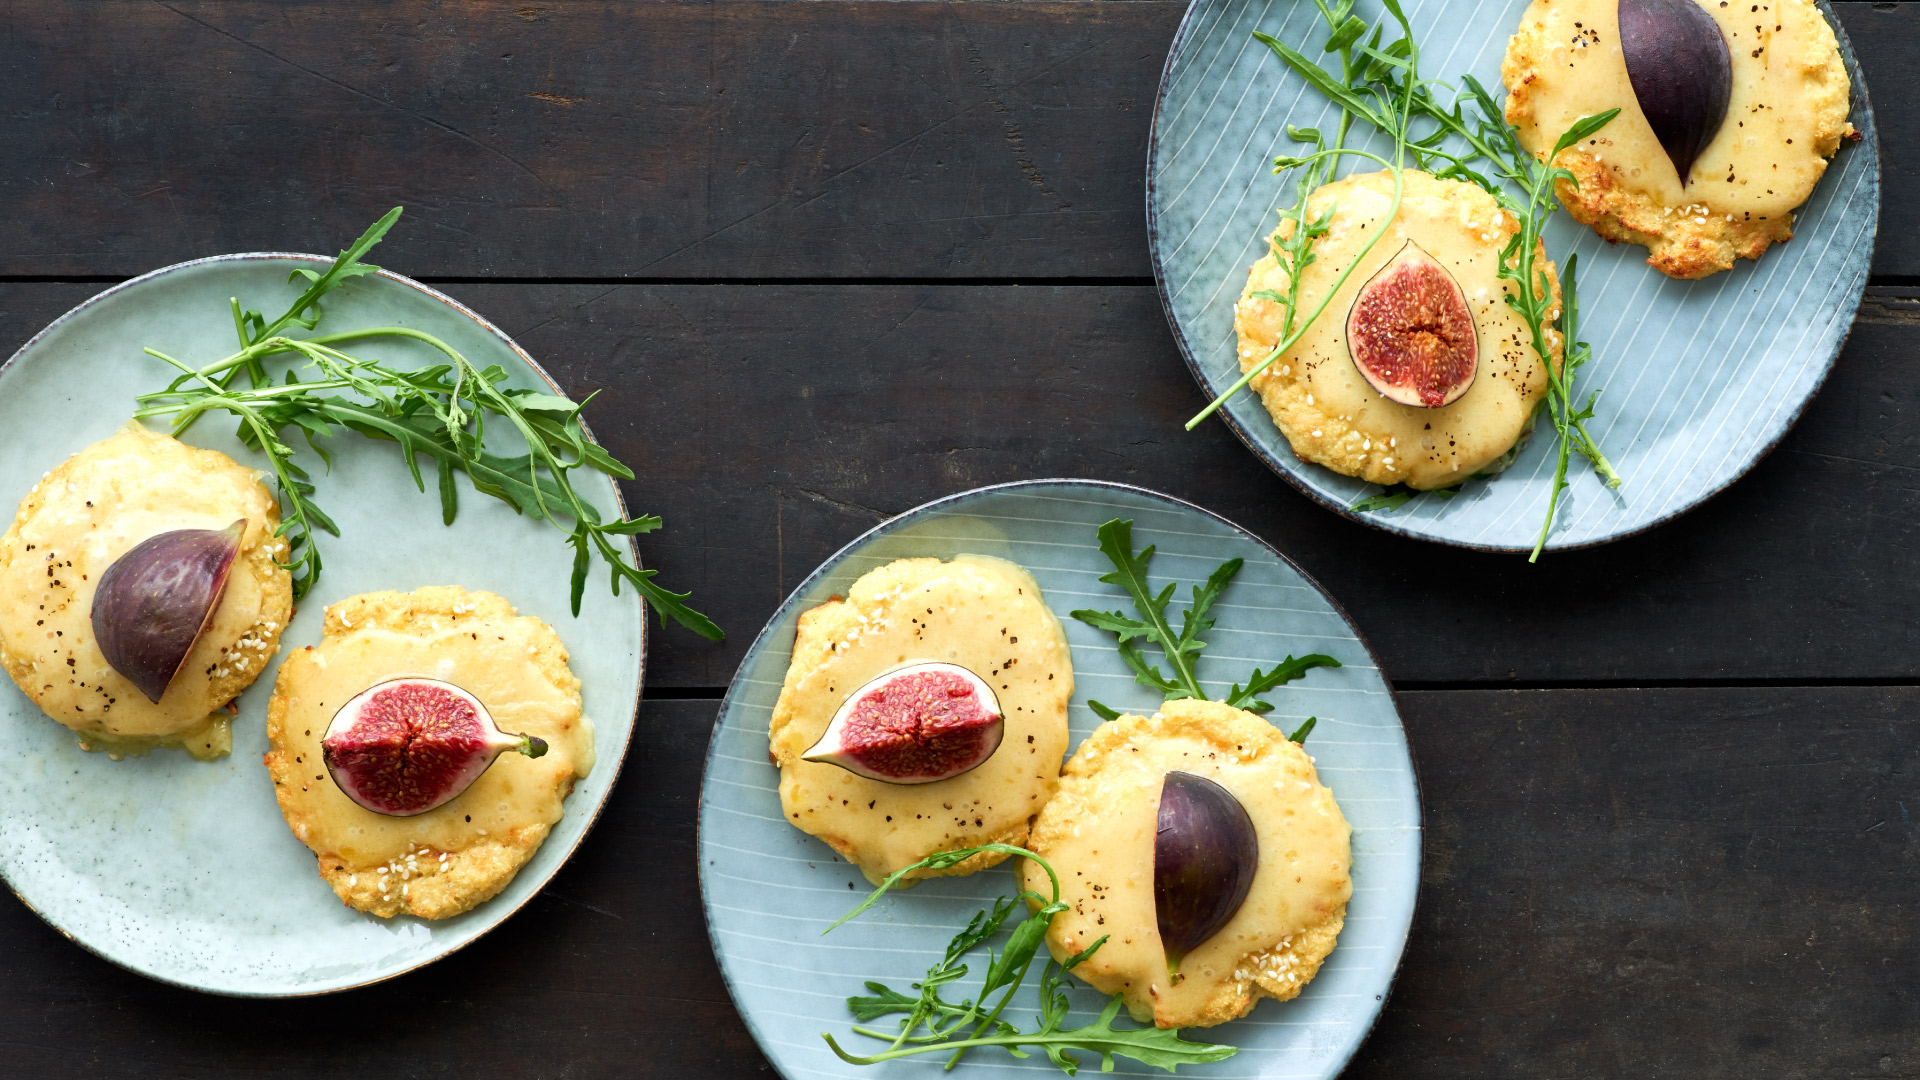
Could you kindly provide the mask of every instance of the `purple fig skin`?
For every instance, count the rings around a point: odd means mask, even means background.
[[[1165,775],[1158,810],[1154,865],[1154,894],[1158,928],[1171,972],[1177,972],[1181,957],[1217,933],[1238,911],[1250,891],[1259,864],[1259,839],[1245,807],[1229,792],[1215,781],[1175,770]]]
[[[118,558],[99,579],[90,614],[97,643],[108,664],[157,705],[203,633],[222,596],[246,528],[245,518],[222,530],[178,530],[150,537]]]
[[[1618,21],[1621,46],[1630,82],[1643,114],[1674,166],[1683,187],[1688,184],[1692,166],[1723,125],[1730,100],[1732,76],[1729,46],[1716,20],[1693,0],[1618,0]]]
[[[819,740],[802,755],[803,760],[833,764],[862,777],[890,784],[930,784],[969,772],[990,758],[1004,738],[1004,715],[990,685],[966,668],[951,663],[923,662],[897,668],[869,681],[849,695]]]
[[[549,749],[544,739],[501,731],[479,699],[454,684],[426,678],[401,678],[381,682],[353,697],[336,713],[322,739],[322,758],[337,787],[358,806],[383,816],[410,817],[434,810],[464,793],[503,752],[514,751],[536,759]]]

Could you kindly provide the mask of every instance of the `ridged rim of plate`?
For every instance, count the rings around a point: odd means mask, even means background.
[[[619,779],[637,721],[643,691],[649,638],[644,601],[639,621],[638,669],[633,707],[633,720],[612,761],[613,771],[601,800],[592,807],[578,836],[554,863],[546,878],[537,882],[517,905],[503,911],[479,932],[407,967],[347,985],[297,992],[244,991],[203,986],[131,965],[104,952],[73,933],[29,901],[7,880],[7,886],[21,903],[63,937],[109,963],[161,983],[216,996],[250,999],[298,999],[351,991],[397,978],[429,965],[488,936],[540,893],[567,863],[592,830]],[[43,327],[0,365],[0,377],[51,332],[84,315],[94,305],[124,290],[174,272],[210,264],[274,260],[305,260],[330,266],[334,258],[298,252],[245,252],[206,257],[174,264],[144,273],[96,293]],[[416,291],[451,308],[506,345],[527,367],[557,395],[567,396],[556,380],[506,333],[465,304],[412,278],[381,268],[373,275]],[[609,482],[616,508],[624,519],[628,510],[617,482]],[[627,537],[628,547],[638,566],[639,554],[634,537]],[[582,416],[581,427],[589,441],[599,444]],[[596,744],[596,767],[603,759]]]
[[[721,729],[760,652],[780,624],[814,584],[875,538],[916,518],[988,495],[1015,491],[1067,487],[1106,489],[1141,497],[1210,518],[1262,548],[1314,590],[1346,625],[1356,643],[1374,665],[1401,731],[1405,731],[1398,694],[1369,641],[1345,609],[1313,576],[1267,540],[1217,512],[1156,490],[1119,482],[1074,478],[1042,478],[982,486],[935,499],[894,516],[870,528],[836,551],[796,585],[748,646],[716,713],[703,768],[699,806],[707,806],[707,781],[713,774]],[[696,816],[696,843],[703,914],[722,980],[753,1040],[780,1076],[793,1080],[771,1048],[772,1040],[753,1012],[741,1006],[732,971],[720,960],[724,953],[716,933],[705,848],[704,811]],[[1406,961],[1405,947],[1419,912],[1424,843],[1414,849],[1413,895],[1408,906],[1407,923],[1400,933],[1401,949],[1363,1027],[1348,1053],[1330,1066],[1325,1076],[1331,1078],[1343,1071],[1377,1025]],[[1414,790],[1414,827],[1424,835],[1425,801],[1417,759],[1410,739],[1406,741],[1408,767]]]
[[[1175,66],[1201,18],[1230,4],[1206,8],[1203,0],[1189,3],[1171,43],[1156,92],[1145,173],[1145,205],[1150,255],[1156,288],[1168,325],[1190,374],[1209,399],[1226,387],[1215,387],[1196,358],[1186,327],[1176,318],[1163,260],[1156,165],[1161,158],[1162,116]],[[1258,459],[1308,498],[1344,517],[1393,534],[1471,550],[1504,553],[1528,552],[1531,546],[1479,543],[1443,536],[1402,523],[1391,514],[1360,512],[1314,488],[1300,473],[1313,467],[1294,456],[1276,427],[1271,431],[1275,446],[1268,446],[1241,418],[1223,406],[1207,422],[1221,419]],[[1557,540],[1550,534],[1544,551],[1568,551],[1595,547],[1644,533],[1687,513],[1739,481],[1775,449],[1796,424],[1829,377],[1853,329],[1851,318],[1801,399],[1777,423],[1776,431],[1753,451],[1745,463],[1716,485],[1697,489],[1686,501],[1645,521],[1580,541]],[[1872,228],[1865,230],[1868,239],[1878,238],[1882,165],[1872,105],[1867,85],[1846,31],[1827,0],[1813,0],[1833,31],[1853,89],[1849,121],[1857,120],[1861,140],[1874,154]],[[1869,277],[1863,271],[1845,309],[1852,312],[1858,307]],[[1753,269],[1743,260],[1738,260],[1730,273]],[[1870,243],[1864,261],[1870,267],[1874,248]],[[1850,149],[1844,142],[1836,157]]]

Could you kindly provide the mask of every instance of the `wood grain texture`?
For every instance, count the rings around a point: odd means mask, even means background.
[[[722,687],[773,608],[820,562],[875,523],[930,499],[983,484],[1057,475],[1116,480],[1174,493],[1233,519],[1277,545],[1326,586],[1373,642],[1390,677],[1402,682],[1909,679],[1920,673],[1920,579],[1907,572],[1920,553],[1920,370],[1911,361],[1920,290],[1875,289],[1830,382],[1780,448],[1734,487],[1678,521],[1601,549],[1550,554],[1539,563],[1400,540],[1333,515],[1266,470],[1219,424],[1185,434],[1179,424],[1203,403],[1168,335],[1150,288],[892,286],[449,286],[517,339],[575,395],[601,393],[587,415],[597,434],[641,475],[626,487],[631,507],[664,515],[667,528],[642,542],[645,559],[732,635],[718,647],[673,627],[652,639],[649,687]],[[0,348],[11,346],[93,290],[89,285],[0,285]]]
[[[1910,687],[1419,693],[1402,697],[1421,777],[1426,825],[1423,895],[1402,973],[1382,1021],[1348,1077],[1905,1077],[1919,1077],[1920,942],[1913,914],[1919,882],[1920,691]]]
[[[0,97],[10,121],[0,133],[0,194],[14,209],[0,225],[0,275],[131,274],[187,258],[239,250],[334,250],[392,205],[408,205],[411,224],[382,247],[382,259],[419,275],[728,278],[783,276],[1081,277],[1149,274],[1143,214],[1145,138],[1160,69],[1183,6],[1177,3],[903,4],[704,2],[530,4],[527,0],[403,0],[378,4],[104,1],[11,8],[0,41]]]
[[[0,132],[0,194],[15,211],[0,221],[0,275],[128,275],[187,258],[240,250],[332,250],[396,202],[409,206],[413,227],[388,242],[382,257],[425,275],[698,278],[817,277],[1144,277],[1150,273],[1144,233],[1143,160],[1159,73],[1183,3],[866,4],[858,1],[789,5],[774,0],[536,5],[510,0],[345,5],[261,0],[152,4],[105,0],[11,9],[0,42],[0,98],[11,121]],[[1890,194],[1908,190],[1920,169],[1913,150],[1915,5],[1838,4],[1875,92]],[[1920,255],[1907,244],[1882,244],[1875,273],[1920,275]],[[1887,236],[1908,236],[1919,223],[1910,205],[1890,197],[1882,227]]]
[[[1920,79],[1915,79],[1913,41],[1920,37],[1920,3],[1843,2],[1832,5],[1863,69],[1880,136],[1882,160],[1882,203],[1878,239],[1871,271],[1875,275],[1920,276],[1920,254],[1911,242],[1920,229],[1920,206],[1911,195],[1920,179],[1920,141],[1914,137],[1913,119],[1920,114]]]
[[[1920,888],[1918,689],[1831,688],[1407,693],[1401,703],[1422,775],[1427,818],[1423,895],[1405,964],[1381,1022],[1348,1076],[1390,1077],[1851,1076],[1920,1077],[1920,1036],[1908,1021],[1920,1005],[1913,899]],[[369,989],[292,1002],[232,1001],[167,987],[119,970],[67,943],[16,902],[0,905],[0,1035],[10,1076],[68,1075],[82,1061],[89,1077],[301,1078],[345,1075],[606,1077],[770,1075],[725,992],[707,944],[694,872],[697,791],[715,701],[648,700],[625,772],[594,832],[546,891],[486,939],[426,969]]]

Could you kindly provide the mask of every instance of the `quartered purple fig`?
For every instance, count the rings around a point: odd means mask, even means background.
[[[143,541],[114,561],[98,581],[91,611],[95,638],[108,664],[155,703],[159,702],[209,623],[220,600],[238,552],[247,523],[244,518],[223,530],[179,530],[160,534]]]
[[[501,731],[478,698],[454,684],[428,678],[402,678],[379,683],[352,698],[335,714],[322,739],[323,760],[336,785],[355,803],[373,812],[389,816],[413,816],[435,809],[460,795],[486,771],[501,753],[514,751],[536,759],[548,751],[544,739]]]
[[[1730,101],[1732,69],[1728,44],[1716,20],[1694,0],[1618,0],[1618,21],[1621,46],[1633,92],[1654,134],[1673,163],[1683,187],[1688,183],[1692,166],[1723,125]]]
[[[1218,782],[1175,770],[1165,775],[1159,803],[1154,861],[1154,896],[1159,931],[1170,969],[1175,972],[1184,955],[1214,935],[1234,917],[1249,893],[1259,864],[1259,841],[1250,817],[1240,802]]]
[[[957,664],[928,662],[908,665],[881,675],[854,691],[837,711],[822,738],[802,755],[803,760],[831,763],[863,777],[895,784],[927,784],[959,775],[982,765],[1000,745],[1004,731],[1003,712],[991,687],[975,673]]]

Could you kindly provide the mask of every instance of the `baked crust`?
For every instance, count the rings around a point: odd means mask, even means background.
[[[779,769],[782,808],[788,822],[824,841],[874,883],[933,852],[995,843],[1024,844],[1032,818],[1052,794],[1068,738],[1066,711],[1073,687],[1070,656],[1063,632],[1027,571],[1003,560],[963,555],[948,561],[932,558],[900,559],[868,572],[854,582],[846,595],[804,611],[798,619],[792,660],[770,719],[770,756]],[[933,783],[900,786],[862,777],[831,764],[805,761],[800,756],[820,738],[842,700],[872,678],[909,660],[955,662],[993,684],[1005,714],[1002,744],[987,761],[969,772]],[[999,863],[1005,855],[983,852],[944,870],[918,869],[910,878],[965,875]]]
[[[80,734],[82,748],[108,751],[113,757],[142,754],[157,746],[177,746],[203,760],[227,754],[231,747],[229,703],[266,671],[292,612],[292,576],[278,561],[286,555],[287,542],[272,535],[280,522],[277,505],[255,471],[216,451],[193,447],[131,423],[118,433],[77,453],[51,471],[23,498],[13,524],[0,540],[0,665],[28,697],[52,718]],[[220,529],[243,517],[248,523],[228,583],[205,633],[157,704],[109,666],[92,633],[91,614],[95,585],[114,560],[147,538],[176,529]]]
[[[323,644],[293,652],[280,667],[268,716],[269,751],[264,758],[280,808],[294,834],[315,853],[320,874],[348,906],[383,918],[407,913],[428,920],[462,914],[499,893],[537,851],[561,813],[563,800],[592,767],[592,729],[581,713],[578,681],[569,668],[567,651],[555,631],[540,619],[520,615],[497,594],[431,586],[409,593],[381,592],[352,597],[326,609]],[[481,698],[503,728],[548,739],[549,753],[538,760],[505,753],[467,792],[433,811],[407,818],[384,817],[351,804],[326,774],[318,746],[326,725],[344,698],[319,683],[332,664],[360,663],[355,654],[391,647],[381,632],[418,640],[432,653],[447,654],[458,645],[482,664],[499,666],[503,685],[526,688],[531,700],[507,701],[508,695],[468,677],[450,679]],[[421,673],[407,660],[385,677]]]
[[[1109,940],[1074,972],[1102,993],[1122,993],[1133,1018],[1165,1028],[1211,1026],[1247,1015],[1262,997],[1290,1000],[1313,978],[1336,943],[1351,893],[1349,827],[1304,751],[1262,718],[1215,701],[1168,700],[1153,717],[1127,715],[1105,723],[1082,743],[1064,769],[1060,790],[1035,823],[1028,846],[1055,866],[1069,910],[1054,917],[1047,941],[1054,958],[1064,961],[1105,934]],[[1235,791],[1257,822],[1262,864],[1247,899],[1230,922],[1182,959],[1179,974],[1169,975],[1154,922],[1152,890],[1153,821],[1161,778],[1175,768],[1205,775]],[[1048,896],[1051,883],[1037,863],[1025,867],[1026,888]],[[1096,842],[1100,865],[1075,860]]]
[[[1757,259],[1770,245],[1791,239],[1795,209],[1804,203],[1844,139],[1855,134],[1849,122],[1850,84],[1833,29],[1811,0],[1769,0],[1755,4],[1702,3],[1729,41],[1735,87],[1724,124],[1683,183],[1658,145],[1626,78],[1617,31],[1617,3],[1607,0],[1534,0],[1511,39],[1501,69],[1509,95],[1504,111],[1528,151],[1543,159],[1574,119],[1618,106],[1622,112],[1593,137],[1560,152],[1555,162],[1573,174],[1578,184],[1559,181],[1555,191],[1572,216],[1608,239],[1647,246],[1649,265],[1672,278],[1696,279],[1730,268],[1737,259]]]
[[[1497,277],[1499,254],[1520,227],[1483,188],[1406,169],[1401,207],[1382,238],[1298,342],[1250,383],[1298,458],[1371,483],[1429,489],[1453,485],[1495,465],[1527,433],[1550,380],[1520,319],[1503,298],[1518,287]],[[1431,410],[1386,400],[1354,368],[1346,342],[1346,316],[1362,286],[1411,239],[1448,269],[1465,292],[1479,335],[1479,361],[1474,383],[1458,400]],[[1333,211],[1330,231],[1313,245],[1314,260],[1303,274],[1301,319],[1310,313],[1385,220],[1394,189],[1390,172],[1353,174],[1318,189],[1308,197],[1311,216]],[[1253,370],[1278,346],[1285,329],[1285,306],[1258,293],[1288,294],[1288,273],[1272,250],[1253,265],[1234,314],[1241,370]],[[1535,258],[1552,291],[1549,321],[1558,315],[1561,294],[1556,269],[1540,247]],[[1563,352],[1560,335],[1549,327],[1545,337],[1556,370]],[[1293,221],[1283,219],[1272,240],[1291,237]]]

